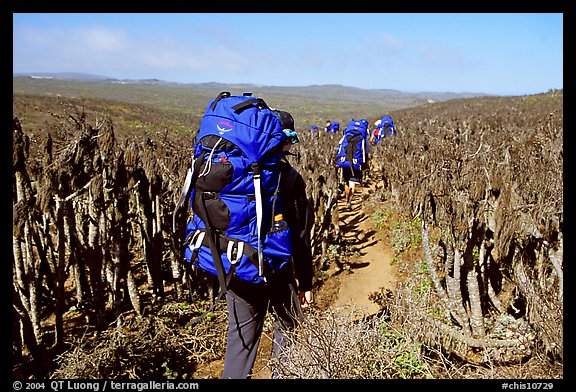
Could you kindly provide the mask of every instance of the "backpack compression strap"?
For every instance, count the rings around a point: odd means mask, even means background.
[[[257,235],[258,237],[258,264],[259,276],[263,278],[266,283],[266,278],[264,268],[265,268],[262,247],[262,240],[261,238],[263,214],[262,196],[261,187],[261,175],[259,166],[257,162],[253,162],[252,167],[253,173],[255,194],[256,210]],[[274,195],[274,199],[272,205],[272,218],[275,214],[275,206],[278,195],[280,184],[281,172],[279,175],[278,181]]]
[[[221,233],[218,234],[217,248],[222,252],[226,252],[228,259],[233,267],[240,259],[242,255],[245,255],[250,262],[258,268],[257,251],[249,244],[229,237]],[[202,229],[198,229],[191,233],[190,233],[186,241],[190,250],[192,251],[192,255],[191,260],[195,259],[201,246],[209,246],[210,242],[206,235],[206,231]],[[230,280],[228,275],[232,276],[233,268],[231,268],[227,276],[227,282]]]
[[[205,228],[206,232],[209,242],[209,246],[212,256],[214,260],[214,264],[216,269],[220,285],[220,295],[224,295],[227,291],[227,285],[226,276],[222,261],[219,250],[216,244],[217,239],[214,232],[211,231],[211,222],[205,222]],[[202,192],[199,205],[202,210],[204,215],[209,219],[206,210],[206,204],[205,206],[206,199],[212,197],[212,192]]]
[[[261,183],[261,176],[259,166],[255,161],[252,165],[255,191],[256,211],[257,234],[258,238],[258,266],[259,274],[262,278],[264,275],[264,266],[262,246],[261,236],[262,214],[263,216],[262,206]]]
[[[268,106],[262,98],[253,98],[255,99],[250,99],[233,106],[232,109],[233,109],[237,112],[239,112],[247,108],[256,104],[256,106],[260,109],[266,108]]]
[[[236,112],[239,112],[257,103],[257,107],[261,109],[268,107],[264,100],[261,98],[252,98],[254,99],[249,99],[245,101],[235,105],[231,108]],[[211,110],[214,111],[218,103],[222,99],[227,98],[231,96],[231,92],[221,92],[214,100],[211,106]]]
[[[366,139],[364,138],[362,138],[362,159],[365,164],[367,162],[366,149]]]

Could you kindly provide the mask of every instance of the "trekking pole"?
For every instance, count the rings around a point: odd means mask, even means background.
[[[289,282],[290,289],[292,294],[291,294],[294,305],[295,310],[297,315],[300,322],[304,322],[304,316],[303,309],[302,309],[299,297],[298,292],[293,282]]]
[[[300,299],[298,293],[295,274],[294,265],[293,259],[291,257],[289,266],[291,274],[289,284],[289,286],[293,303],[296,313],[300,322],[304,322],[304,315],[303,310],[301,306]]]
[[[176,232],[176,225],[177,215],[180,208],[183,204],[186,199],[189,195],[189,191],[191,187],[193,173],[192,168],[189,168],[182,188],[181,194],[173,212],[173,223],[172,221],[173,232]]]

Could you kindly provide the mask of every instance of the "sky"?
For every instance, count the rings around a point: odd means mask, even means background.
[[[390,89],[413,93],[424,92],[483,93],[497,95],[529,95],[563,88],[563,13],[287,13],[13,13],[13,73],[70,72],[88,73],[121,79],[155,79],[184,83],[248,83],[273,86],[300,86],[336,84],[367,89]]]

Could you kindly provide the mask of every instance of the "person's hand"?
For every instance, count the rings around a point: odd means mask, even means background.
[[[299,291],[299,297],[301,306],[303,309],[309,307],[313,302],[313,295],[312,291]]]

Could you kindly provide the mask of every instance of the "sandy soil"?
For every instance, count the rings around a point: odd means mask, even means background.
[[[357,196],[351,212],[344,211],[345,204],[343,200],[339,201],[341,227],[346,228],[343,232],[344,238],[356,244],[361,254],[360,259],[350,265],[350,269],[341,276],[339,289],[333,306],[337,306],[347,304],[363,310],[365,315],[373,315],[380,309],[369,298],[370,294],[379,291],[381,287],[392,289],[395,281],[395,270],[391,263],[393,257],[392,250],[384,243],[375,239],[370,220],[365,215]],[[366,188],[361,190],[366,193]]]

